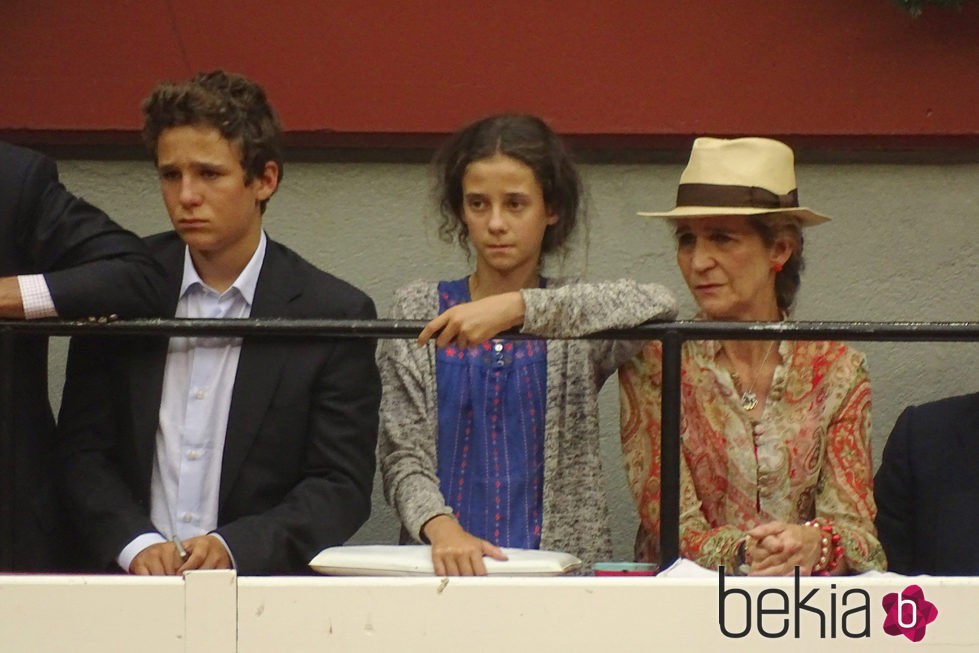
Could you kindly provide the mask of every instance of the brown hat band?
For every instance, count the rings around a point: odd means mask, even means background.
[[[679,184],[677,195],[676,206],[696,206],[737,207],[766,209],[795,208],[799,207],[798,190],[794,189],[782,196],[760,187],[693,183]]]

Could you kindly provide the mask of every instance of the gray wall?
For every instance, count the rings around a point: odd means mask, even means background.
[[[835,219],[806,233],[807,266],[795,316],[799,320],[938,321],[979,320],[976,286],[979,270],[979,163],[941,165],[901,164],[807,164],[797,169],[803,203]],[[269,233],[319,266],[347,279],[373,296],[383,316],[395,287],[415,278],[456,278],[469,270],[461,249],[438,241],[429,194],[428,166],[417,164],[355,163],[287,163],[282,187],[270,203],[264,223]],[[573,274],[592,280],[627,277],[667,284],[681,299],[681,317],[691,317],[694,307],[675,265],[671,236],[663,223],[633,215],[637,209],[670,209],[682,166],[661,164],[595,164],[582,167],[590,198],[590,232],[586,249],[581,243],[563,264],[551,264],[547,272]],[[878,460],[885,439],[903,405],[979,390],[977,344],[857,343],[868,355],[874,391],[874,454]],[[170,227],[149,162],[62,160],[60,166],[65,186],[101,207],[126,226],[145,236]],[[613,513],[616,557],[629,560],[636,521],[619,462],[616,383],[613,378],[602,393],[601,406],[607,486]],[[376,488],[374,515],[353,540],[358,543],[395,542],[398,524]],[[52,347],[52,398],[57,406],[63,375],[65,344],[61,339]]]

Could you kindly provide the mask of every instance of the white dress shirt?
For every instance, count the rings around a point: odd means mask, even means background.
[[[127,572],[134,557],[150,545],[177,537],[182,540],[209,533],[217,527],[219,490],[226,430],[241,346],[241,338],[210,337],[194,338],[170,338],[165,368],[151,484],[150,518],[158,532],[141,534],[125,547],[116,561]],[[223,293],[216,292],[200,279],[189,254],[185,251],[183,278],[175,318],[249,318],[267,243],[264,231],[254,255],[234,283]]]

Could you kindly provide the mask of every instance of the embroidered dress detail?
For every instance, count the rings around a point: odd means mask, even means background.
[[[517,340],[495,339],[478,346],[465,348],[448,347],[436,352],[436,379],[439,401],[438,473],[442,494],[464,528],[472,534],[502,546],[525,548],[540,548],[543,494],[543,440],[546,392],[546,342],[542,340]],[[439,283],[439,312],[470,299],[467,278]]]

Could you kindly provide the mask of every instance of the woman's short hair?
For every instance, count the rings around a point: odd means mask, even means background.
[[[582,183],[569,151],[562,141],[543,120],[536,116],[523,114],[502,114],[488,117],[470,124],[452,136],[440,149],[435,157],[436,175],[435,193],[442,218],[439,229],[440,236],[448,242],[456,241],[468,252],[468,229],[463,218],[463,178],[470,163],[502,154],[521,162],[531,169],[542,191],[544,203],[548,211],[558,216],[556,223],[546,228],[540,253],[544,255],[563,248],[578,223],[582,192]]]

